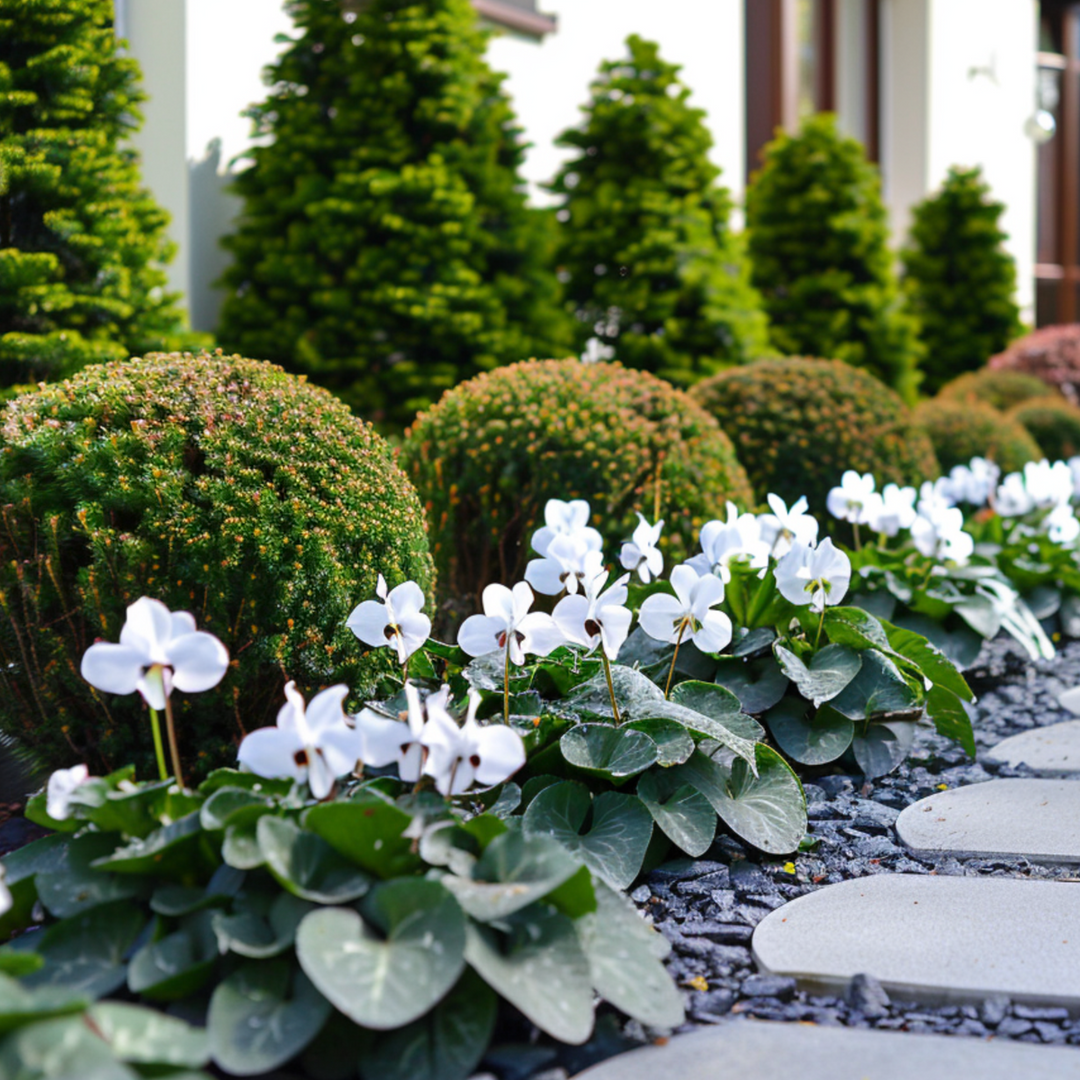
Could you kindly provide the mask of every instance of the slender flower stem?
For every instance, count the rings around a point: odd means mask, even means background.
[[[670,690],[679,649],[688,621],[685,617],[680,624],[679,631],[665,688],[665,699],[670,699]]]
[[[156,758],[159,770],[159,775],[161,780],[168,780],[168,771],[165,763],[164,752],[159,718],[156,710],[150,707],[151,724]]]
[[[171,698],[167,696],[165,702],[166,726],[170,752],[175,779],[182,790],[185,786],[172,711]]]
[[[825,612],[825,606],[823,605],[820,619],[815,640],[815,650],[818,646],[823,628]]]
[[[855,551],[861,551],[861,546],[859,528],[858,522],[853,522],[853,531],[854,547]]]
[[[509,682],[510,660],[510,635],[508,632],[507,637],[507,642],[504,660],[504,724],[509,725]]]
[[[616,725],[621,724],[621,718],[616,699],[611,672],[610,663],[605,651],[601,645],[601,656],[613,709],[614,718]]]

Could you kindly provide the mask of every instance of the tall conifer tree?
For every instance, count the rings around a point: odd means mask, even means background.
[[[689,105],[690,90],[678,79],[679,67],[662,60],[656,44],[632,35],[627,41],[628,57],[602,64],[581,124],[565,132],[557,142],[576,151],[558,173],[551,189],[561,197],[559,263],[568,300],[578,320],[579,344],[594,336],[627,366],[649,370],[684,386],[733,364],[758,359],[768,351],[767,323],[729,219],[732,207],[729,192],[717,183],[720,171],[707,157],[713,141],[704,123],[705,112]]]
[[[166,278],[161,268],[172,253],[166,234],[167,216],[141,185],[137,157],[123,142],[140,123],[137,62],[119,53],[114,36],[112,0],[0,0],[0,385],[9,386],[66,376],[87,362],[121,358],[153,348],[172,348],[202,339],[184,334],[174,297],[165,292]]]
[[[978,168],[952,168],[940,190],[915,207],[908,245],[902,253],[905,270],[904,287],[921,324],[921,338],[925,348],[923,392],[933,394],[962,372],[978,369],[1023,331],[1016,302],[1016,264],[1002,244],[1008,238],[999,221],[1006,207],[990,197],[990,190]]]
[[[338,393],[363,416],[394,426],[409,422],[416,411],[462,379],[495,366],[534,355],[559,355],[569,344],[553,271],[545,263],[544,216],[528,208],[518,170],[525,152],[508,100],[484,58],[485,38],[469,0],[288,0],[298,34],[269,72],[270,97],[252,111],[257,133],[270,141],[250,151],[251,166],[239,175],[235,188],[245,200],[237,231],[227,242],[235,261],[224,277],[227,293],[219,334],[225,346],[277,361]]]
[[[747,220],[753,281],[763,295],[770,320],[773,344],[784,354],[839,359],[867,369],[910,401],[914,397],[920,353],[916,321],[904,307],[893,265],[886,212],[881,197],[879,176],[858,141],[841,134],[831,114],[821,114],[807,119],[797,134],[782,133],[765,148],[763,167],[753,176],[747,192]]]

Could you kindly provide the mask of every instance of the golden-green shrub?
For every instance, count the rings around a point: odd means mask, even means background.
[[[967,372],[945,384],[938,393],[937,397],[944,400],[981,402],[1003,411],[1007,411],[1028,400],[1047,396],[1053,390],[1037,376],[1018,371],[983,368],[976,371]]]
[[[1008,414],[1011,419],[1021,424],[1029,433],[1050,461],[1065,460],[1080,454],[1080,409],[1059,395],[1047,395],[1026,401],[1012,409]]]
[[[880,485],[889,482],[911,484],[936,475],[937,464],[930,441],[913,420],[911,412],[897,394],[867,372],[839,361],[799,358],[765,360],[722,373],[697,385],[691,393],[720,423],[735,445],[736,453],[746,467],[759,501],[772,491],[789,502],[805,494],[812,512],[824,513],[827,494],[847,469],[873,473]]]
[[[0,660],[3,669],[0,727],[57,765],[85,759],[95,771],[134,762],[148,776],[153,758],[145,710],[137,694],[121,697],[94,692],[78,674],[82,653],[96,638],[117,641],[127,605],[145,594],[194,614],[199,627],[218,635],[230,651],[232,666],[217,689],[201,694],[173,694],[180,740],[192,776],[234,761],[234,745],[246,731],[273,721],[286,679],[294,679],[306,692],[342,680],[358,691],[389,663],[389,655],[367,654],[344,624],[352,605],[373,595],[379,571],[393,585],[410,577],[430,592],[432,569],[420,503],[385,442],[330,394],[263,362],[225,356],[159,354],[86,368],[67,381],[21,395],[5,406],[0,461],[0,500],[5,518],[0,535]]]
[[[915,418],[927,433],[933,445],[943,472],[947,472],[955,465],[968,463],[973,456],[980,456],[994,461],[1004,473],[1021,470],[1028,461],[1036,461],[1044,456],[1040,447],[1020,423],[990,406],[974,401],[956,401],[938,398],[922,403],[915,411]]]
[[[613,546],[631,536],[639,510],[652,518],[657,506],[664,521],[665,552],[670,565],[696,550],[696,532],[704,521],[721,514],[729,497],[744,506],[751,495],[746,475],[721,427],[688,396],[657,377],[612,363],[589,364],[568,359],[525,362],[494,370],[458,386],[420,416],[406,434],[399,461],[416,486],[427,511],[441,595],[451,611],[474,610],[483,587],[494,580],[510,585],[519,579],[533,554],[528,546],[549,498],[587,498],[593,510],[592,524],[604,535],[609,564],[618,553]]]

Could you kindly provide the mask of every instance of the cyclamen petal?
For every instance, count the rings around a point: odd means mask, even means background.
[[[238,762],[257,775],[267,778],[289,778],[300,781],[303,774],[303,765],[297,763],[296,756],[303,748],[303,744],[295,730],[289,730],[278,727],[264,727],[250,733],[244,738],[238,752]]]
[[[67,769],[60,769],[53,772],[48,780],[46,792],[46,812],[52,819],[59,821],[67,819],[70,814],[70,806],[75,790],[90,779],[89,770],[85,764],[80,764]]]
[[[128,694],[134,692],[141,678],[144,655],[141,651],[130,646],[105,642],[97,642],[89,647],[83,655],[80,669],[83,678],[98,690],[118,694]]]
[[[228,652],[218,638],[209,633],[193,631],[169,642],[165,650],[168,661],[172,668],[172,683],[178,689],[185,692],[200,692],[216,686],[224,676],[229,666]]]

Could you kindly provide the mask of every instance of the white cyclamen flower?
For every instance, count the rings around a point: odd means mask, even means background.
[[[910,528],[917,516],[915,507],[916,493],[913,487],[900,487],[893,483],[888,483],[880,494],[872,497],[866,509],[866,523],[872,531],[893,538],[902,530]]]
[[[640,609],[639,622],[642,629],[653,638],[670,643],[688,640],[693,642],[702,652],[713,653],[721,651],[732,639],[732,623],[725,613],[710,610],[724,598],[724,583],[712,574],[701,576],[690,565],[684,564],[672,569],[670,581],[676,595],[654,594],[646,598]]]
[[[547,545],[544,557],[528,561],[524,578],[537,592],[555,597],[564,591],[571,594],[576,593],[584,579],[595,574],[603,561],[600,536],[593,529],[571,535],[560,534],[551,539]]]
[[[1028,462],[1023,469],[1024,484],[1036,507],[1042,510],[1069,503],[1073,494],[1072,471],[1063,460],[1052,463],[1044,459],[1038,462]]]
[[[467,715],[461,728],[445,711],[431,716],[424,730],[424,744],[428,752],[424,773],[434,778],[437,790],[444,796],[458,795],[467,790],[474,782],[489,786],[505,781],[524,765],[526,757],[523,741],[516,731],[503,724],[479,725],[474,717],[480,700],[479,693],[471,689]]]
[[[1009,473],[1004,479],[997,489],[993,506],[1002,517],[1016,517],[1023,516],[1031,512],[1035,507],[1035,502],[1025,485],[1023,476],[1019,473]]]
[[[195,618],[188,612],[172,612],[161,602],[143,596],[128,608],[119,644],[96,642],[82,655],[81,674],[95,688],[109,693],[126,694],[138,690],[151,709],[163,710],[173,687],[185,692],[198,692],[217,686],[228,668],[228,651],[213,634],[196,630]]]
[[[589,550],[599,550],[602,546],[602,538],[597,529],[587,526],[591,511],[587,501],[579,499],[566,502],[558,499],[548,499],[545,508],[545,525],[534,532],[531,542],[532,548],[542,557],[547,556],[551,542],[558,536],[581,536]]]
[[[388,592],[386,580],[380,572],[375,590],[380,600],[366,600],[356,606],[345,623],[357,638],[372,647],[392,645],[396,650],[400,664],[404,664],[410,656],[425,644],[431,632],[431,619],[421,611],[426,601],[420,586],[412,581],[403,582]]]
[[[819,525],[816,519],[807,513],[808,502],[805,496],[799,497],[789,509],[779,496],[769,492],[766,498],[773,513],[758,516],[761,532],[761,540],[769,546],[772,554],[778,558],[787,552],[795,540],[812,546],[817,541]]]
[[[1074,456],[1067,461],[1073,481],[1073,498],[1080,498],[1080,456]]]
[[[968,465],[956,465],[951,469],[948,477],[943,479],[947,484],[952,503],[967,503],[974,506],[981,506],[985,505],[996,487],[1001,472],[996,464],[976,455]]]
[[[743,562],[756,569],[763,569],[768,566],[771,544],[762,538],[762,524],[754,514],[740,514],[734,504],[729,502],[727,506],[727,522],[715,520],[706,523],[701,530],[699,538],[702,552],[686,562],[701,574],[713,573],[728,582],[731,576],[730,565],[735,561]]]
[[[322,800],[330,793],[337,778],[352,771],[360,757],[361,741],[354,729],[349,727],[342,705],[349,691],[345,685],[337,685],[319,692],[307,706],[291,680],[284,689],[287,700],[279,711],[275,727],[264,727],[248,734],[241,743],[238,753],[239,763],[258,775],[268,778],[291,778],[298,781],[306,779],[314,798]]]
[[[839,604],[847,592],[851,576],[851,564],[846,554],[835,548],[831,540],[827,538],[817,547],[796,543],[788,554],[778,562],[775,571],[776,584],[782,596],[799,607],[809,604],[813,612],[820,613],[826,606]]]
[[[57,821],[64,820],[69,817],[72,796],[76,789],[90,779],[89,768],[84,764],[80,764],[67,769],[60,769],[53,772],[48,781],[46,791],[46,811],[51,818]]]
[[[584,581],[585,595],[577,594],[565,597],[556,605],[553,614],[554,621],[566,640],[583,645],[591,650],[601,644],[609,660],[614,660],[629,633],[632,617],[631,611],[624,606],[628,595],[627,584],[630,574],[624,574],[604,591],[609,571],[601,570],[599,574]]]
[[[527,582],[519,582],[511,590],[500,584],[489,584],[482,593],[484,614],[471,616],[463,623],[458,633],[458,646],[471,656],[480,656],[495,651],[508,652],[510,662],[516,665],[524,665],[526,654],[545,656],[565,642],[551,615],[538,612],[528,612],[535,598]]]
[[[853,470],[848,470],[843,473],[840,486],[832,488],[827,497],[826,505],[829,512],[836,518],[855,524],[865,523],[865,507],[875,490],[875,480],[872,474],[860,474]]]
[[[650,525],[645,517],[638,511],[639,524],[635,529],[631,540],[623,544],[619,560],[624,569],[633,572],[637,572],[641,581],[647,585],[663,571],[663,557],[657,546],[664,521],[659,521],[654,525]]]
[[[449,719],[447,710],[450,688],[446,684],[422,701],[418,689],[408,680],[404,687],[408,706],[405,721],[384,718],[369,709],[362,710],[355,720],[355,728],[360,740],[360,760],[366,765],[376,767],[397,764],[400,779],[410,784],[417,782],[422,774],[426,754],[423,739],[426,724],[432,717],[443,716]]]
[[[1063,504],[1055,507],[1047,516],[1041,525],[1051,540],[1059,544],[1070,544],[1080,536],[1080,522],[1075,516],[1071,505]]]
[[[912,539],[916,547],[923,555],[943,561],[948,560],[960,563],[965,563],[974,551],[974,539],[963,530],[963,513],[958,507],[933,508],[931,513],[923,513],[923,504],[920,504],[920,513],[911,529]]]

